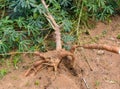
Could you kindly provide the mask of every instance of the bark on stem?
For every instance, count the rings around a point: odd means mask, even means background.
[[[55,37],[56,41],[56,50],[58,50],[62,49],[61,40],[60,26],[58,25],[53,17],[50,13],[48,9],[48,7],[45,1],[43,0],[41,0],[41,1],[44,6],[46,10],[46,13],[44,13],[45,16],[51,25],[52,27],[55,31],[56,39]]]

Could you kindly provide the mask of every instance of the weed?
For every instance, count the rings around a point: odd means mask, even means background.
[[[18,69],[18,64],[20,61],[20,56],[19,55],[14,57],[12,62],[14,67],[16,68],[14,69]]]
[[[0,72],[0,79],[1,79],[9,72],[5,69],[1,69]]]
[[[117,37],[117,39],[120,39],[120,34],[118,34]]]
[[[95,85],[97,88],[100,84],[101,83],[97,80],[95,83]]]
[[[39,81],[37,79],[34,84],[38,86],[39,85]]]

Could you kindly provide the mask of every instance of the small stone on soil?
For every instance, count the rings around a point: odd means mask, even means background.
[[[97,55],[104,55],[105,52],[103,50],[99,50],[98,52],[97,50]]]

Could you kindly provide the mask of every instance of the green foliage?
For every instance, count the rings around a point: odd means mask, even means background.
[[[0,18],[1,16],[0,23],[0,53],[4,53],[8,52],[12,50],[24,51],[37,50],[46,51],[46,45],[45,40],[49,32],[53,32],[53,30],[50,24],[44,15],[45,12],[46,14],[46,11],[40,0],[0,0]],[[110,16],[114,15],[120,11],[120,0],[72,0],[45,0],[49,7],[49,10],[50,12],[53,16],[58,24],[62,26],[61,29],[64,45],[67,45],[67,43],[75,41],[75,38],[76,36],[73,36],[76,32],[78,37],[79,35],[79,29],[84,26],[85,27],[89,27],[89,20],[92,21],[100,20],[102,21],[109,20]],[[68,34],[72,32],[73,32],[72,36]]]
[[[76,39],[72,36],[67,34],[63,34],[62,39],[64,43],[63,47],[67,50],[70,50],[72,44],[75,40]]]
[[[117,37],[117,39],[120,39],[120,34],[118,34]]]
[[[100,84],[101,83],[97,80],[96,79],[95,85],[97,88]]]
[[[20,61],[20,57],[18,56],[16,56],[14,57],[12,63],[13,61],[13,67],[14,65],[15,69],[18,69],[18,64]]]
[[[74,42],[75,38],[72,36],[64,34],[62,38],[63,42],[65,43],[69,43],[72,42],[70,43]]]
[[[84,15],[92,18],[98,20],[104,21],[112,15],[116,13],[116,9],[119,8],[120,9],[119,7],[120,5],[117,1],[113,0],[85,0],[80,3],[83,3],[83,9],[82,14],[85,14],[86,12],[86,15]],[[77,8],[81,8],[79,7],[81,6],[77,7]]]
[[[1,79],[9,72],[5,69],[1,69],[0,72],[0,79]]]
[[[62,21],[63,25],[63,28],[65,32],[70,32],[72,27],[72,22],[66,19]]]
[[[37,79],[34,84],[34,85],[38,86],[40,83]]]

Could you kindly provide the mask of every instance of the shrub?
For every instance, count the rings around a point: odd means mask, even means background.
[[[0,53],[4,53],[8,52],[12,50],[26,51],[33,50],[38,50],[45,51],[46,49],[46,43],[45,41],[47,36],[53,32],[53,30],[49,23],[44,16],[44,15],[46,12],[40,0],[0,0],[0,12],[1,16],[0,23]],[[71,36],[75,34],[74,33],[75,32],[79,30],[78,28],[82,26],[88,26],[88,21],[91,20],[96,21],[94,20],[98,20],[105,21],[106,20],[112,15],[119,13],[120,7],[120,0],[73,0],[46,0],[46,1],[49,6],[50,13],[51,13],[59,25],[61,25],[62,29],[61,31],[64,39],[69,37],[73,39],[74,39],[75,36]],[[73,33],[72,35],[66,35],[64,34],[68,34],[72,31],[74,31]],[[72,27],[77,27],[77,30],[72,30],[74,29],[76,29]],[[77,26],[76,24],[77,22]]]

